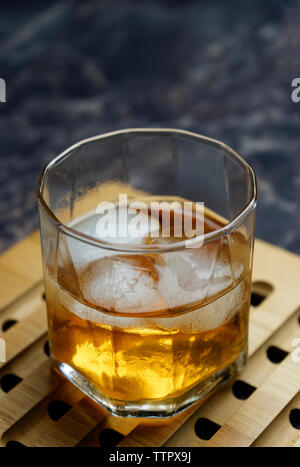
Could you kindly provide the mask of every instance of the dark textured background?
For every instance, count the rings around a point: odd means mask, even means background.
[[[259,205],[256,236],[300,253],[300,105],[291,101],[291,80],[300,75],[300,2],[285,0],[118,0],[95,0],[19,1],[9,0],[0,2],[0,76],[7,82],[7,102],[0,105],[0,252],[37,227],[36,186],[41,169],[51,159],[68,146],[82,138],[105,131],[134,126],[170,126],[192,130],[223,140],[241,153],[257,171],[259,185]]]

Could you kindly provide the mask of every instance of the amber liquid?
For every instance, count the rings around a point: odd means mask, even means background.
[[[46,275],[46,293],[48,310],[51,353],[58,362],[66,363],[88,379],[100,393],[109,398],[124,401],[159,400],[175,398],[229,365],[246,349],[249,302],[249,272],[246,268],[225,287],[199,300],[170,306],[166,297],[157,296],[153,301],[153,308],[136,307],[132,310],[117,309],[108,305],[87,297],[82,284],[88,284],[94,271],[100,277],[92,278],[101,281],[107,280],[107,274],[124,267],[129,268],[134,283],[139,285],[140,274],[146,274],[148,282],[155,289],[160,279],[160,273],[165,265],[165,256],[151,255],[117,255],[113,257],[96,259],[90,264],[75,273],[73,264],[60,266],[55,277],[48,271]],[[207,254],[215,254],[214,249],[218,250],[217,258],[228,262],[227,266],[231,267],[232,258],[228,242],[223,239],[210,245],[207,250]],[[221,225],[216,220],[206,216],[205,231],[212,230]],[[241,248],[244,241],[242,237],[237,237],[235,241],[241,241]]]

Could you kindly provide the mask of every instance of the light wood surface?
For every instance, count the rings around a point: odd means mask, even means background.
[[[43,298],[43,289],[39,234],[35,232],[27,238],[0,256],[0,338],[5,338],[7,350],[7,362],[0,364],[0,381],[8,375],[16,375],[23,380],[8,392],[0,391],[0,447],[13,440],[28,446],[100,446],[100,442],[112,443],[108,436],[110,429],[119,432],[119,446],[296,446],[300,447],[299,419],[295,428],[290,421],[291,414],[300,410],[300,363],[295,362],[293,341],[300,336],[300,257],[256,239],[254,258],[253,285],[254,292],[267,296],[259,306],[251,307],[249,333],[249,358],[246,368],[237,378],[255,387],[254,392],[245,400],[238,399],[232,392],[232,382],[205,400],[193,406],[178,416],[165,420],[116,418],[97,406],[72,385],[52,370],[50,360],[44,350],[47,337],[46,307]],[[203,417],[221,426],[210,439],[200,439],[195,432],[195,424]],[[53,401],[61,401],[69,404],[70,408],[57,422],[49,417],[49,408]],[[288,355],[279,363],[272,363],[266,354],[271,346],[278,347]],[[16,320],[15,324],[3,332],[1,327],[9,320]]]

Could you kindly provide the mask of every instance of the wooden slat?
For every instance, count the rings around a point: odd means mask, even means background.
[[[49,409],[52,403],[58,401],[67,403],[71,407],[75,406],[80,401],[84,398],[84,394],[68,381],[65,379],[60,378],[59,384],[42,399],[13,426],[6,431],[2,438],[2,443],[5,445],[8,441],[17,440],[26,446],[32,447],[36,446],[40,437],[58,423],[51,418],[51,413],[54,414]],[[67,416],[69,412],[64,415]]]
[[[42,268],[40,246],[39,234],[36,230],[35,232],[16,245],[5,252],[0,257],[0,282],[1,286],[0,301],[0,309],[5,307],[10,303],[15,300],[42,280]]]
[[[268,427],[255,441],[252,445],[252,447],[300,447],[300,440],[299,429],[294,428],[290,422],[289,417],[291,410],[300,408],[300,392],[285,408],[271,423]]]
[[[45,305],[45,300],[43,299],[44,285],[41,280],[35,285],[19,297],[14,300],[5,307],[1,309],[0,316],[0,333],[3,326],[7,320],[11,320],[20,321],[22,320],[43,305]]]
[[[6,361],[9,362],[47,332],[47,320],[45,306],[43,306],[20,322],[16,324],[4,333],[0,333],[0,337],[4,338],[6,342]],[[4,363],[0,364],[0,368],[6,364]]]
[[[94,428],[96,427],[105,416],[103,412],[96,408],[85,398],[84,398],[76,404],[68,413],[57,422],[52,424],[39,436],[34,445],[38,447],[48,446],[59,447],[73,447]]]
[[[0,396],[0,439],[7,430],[19,420],[52,391],[57,387],[58,387],[60,379],[52,370],[50,360],[45,357],[45,361],[32,373],[7,394]]]
[[[300,372],[293,361],[291,357],[288,357],[270,376],[264,384],[253,393],[250,397],[230,419],[227,423],[226,422],[207,444],[207,446],[222,447],[230,446],[237,447],[243,447],[250,446],[255,440],[268,426],[272,421],[288,403],[288,402],[298,394],[300,385]]]
[[[27,348],[21,353],[20,358],[14,358],[11,362],[6,364],[0,368],[0,382],[2,377],[7,374],[14,374],[24,379],[35,369],[49,359],[45,356],[45,344],[47,340],[47,336],[43,336]],[[0,394],[3,392],[0,384]]]
[[[250,352],[254,351],[277,329],[293,314],[295,309],[300,305],[300,289],[299,285],[300,279],[300,271],[299,266],[300,260],[298,256],[274,246],[260,240],[256,240],[254,252],[253,282],[258,281],[266,282],[272,286],[274,290],[266,299],[259,308],[259,312],[252,308],[249,330],[250,334],[249,348]]]

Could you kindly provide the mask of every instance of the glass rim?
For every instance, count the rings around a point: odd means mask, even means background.
[[[99,248],[121,252],[132,253],[166,252],[171,251],[183,250],[187,248],[191,248],[198,243],[201,238],[201,246],[229,234],[246,220],[255,209],[257,204],[257,186],[255,173],[251,166],[233,149],[221,141],[199,134],[185,130],[172,128],[128,128],[101,134],[81,140],[69,147],[49,162],[44,168],[41,174],[38,185],[37,196],[39,205],[56,229],[69,236],[83,242]],[[124,244],[107,242],[79,231],[68,225],[61,222],[55,215],[44,199],[43,192],[44,185],[47,174],[50,170],[63,160],[72,155],[74,151],[89,143],[120,135],[129,135],[127,134],[152,135],[159,134],[167,136],[176,136],[186,137],[190,140],[210,145],[220,149],[247,171],[251,183],[252,191],[251,199],[235,217],[225,225],[213,231],[193,237],[187,241],[183,240],[167,245],[162,245],[158,244],[152,245],[142,245]]]

